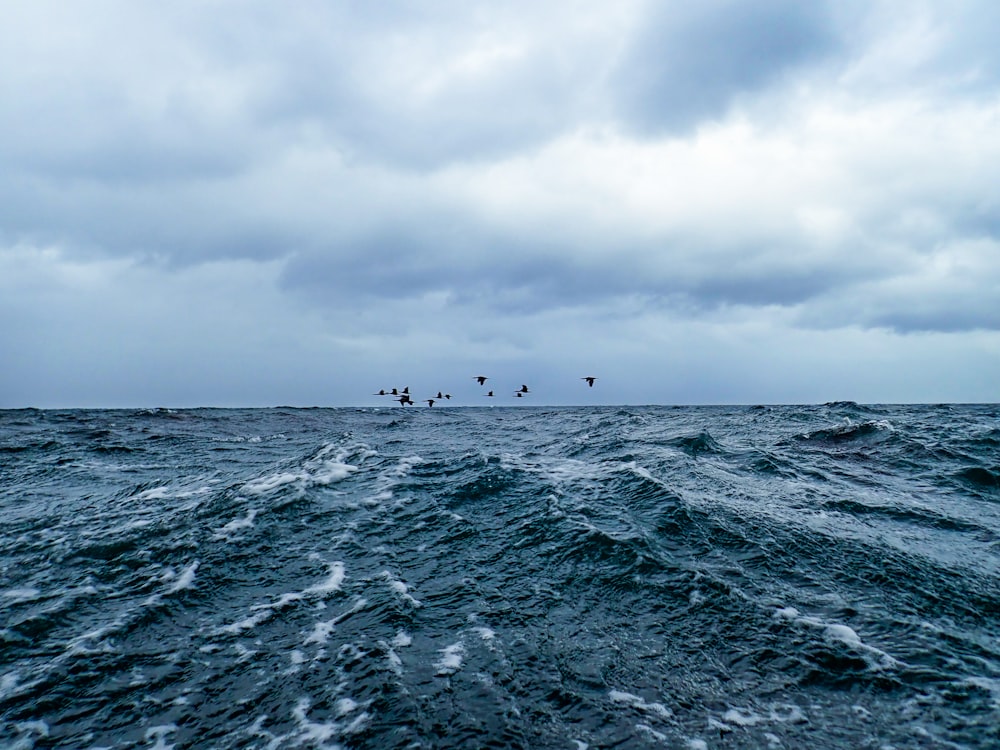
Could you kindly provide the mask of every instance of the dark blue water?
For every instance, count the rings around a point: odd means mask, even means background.
[[[63,748],[979,748],[1000,746],[1000,406],[867,406],[841,403],[810,407],[294,409],[155,411],[5,411],[0,419],[0,748]]]

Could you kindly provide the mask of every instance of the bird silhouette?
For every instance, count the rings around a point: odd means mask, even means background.
[[[477,380],[479,384],[480,385],[484,385],[486,380],[488,380],[488,377],[479,375],[480,376],[473,376],[473,378]]]
[[[580,378],[582,379],[586,381],[587,381],[589,387],[593,387],[594,383],[594,382],[597,378],[593,376],[587,376]]]
[[[402,406],[412,405],[413,402],[408,395],[404,394],[400,394],[395,400],[399,401]]]
[[[527,385],[522,384],[521,388],[519,389],[518,393],[529,393],[529,390]]]
[[[433,407],[434,403],[435,403],[435,399],[431,398],[433,399],[427,399],[423,400],[428,403],[428,407]]]
[[[514,393],[515,397],[521,398],[524,396],[524,392],[520,391],[517,391]]]
[[[494,397],[494,393],[491,389],[489,392],[484,395],[487,397]]]
[[[379,395],[381,396],[388,395],[386,391],[384,389],[380,389],[380,391],[372,395]]]

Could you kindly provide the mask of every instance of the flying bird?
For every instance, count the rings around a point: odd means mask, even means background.
[[[529,393],[529,390],[527,385],[522,384],[521,388],[516,392],[521,393]]]
[[[405,406],[408,405],[412,405],[413,403],[409,396],[405,394],[400,394],[395,400],[399,401],[401,405]]]
[[[477,380],[479,384],[480,385],[484,385],[486,380],[488,380],[488,376],[483,376],[479,375],[481,376],[473,376],[473,378]]]
[[[433,399],[427,399],[423,400],[428,403],[428,407],[433,407],[434,403],[435,403],[435,399],[431,398]]]
[[[589,387],[593,387],[594,383],[594,382],[597,378],[593,376],[587,376],[580,378],[582,379],[586,381],[587,381]]]
[[[380,391],[372,395],[381,395],[379,396],[389,395],[384,389],[380,389]]]
[[[484,395],[487,397],[494,397],[494,393],[491,389],[487,394]]]

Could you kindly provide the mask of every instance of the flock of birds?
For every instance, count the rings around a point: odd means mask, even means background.
[[[381,389],[373,395],[382,396],[390,396],[399,402],[401,406],[414,405],[408,386],[401,389],[395,388],[389,390]],[[428,407],[433,407],[438,400],[451,400],[451,394],[438,391],[436,396],[419,400],[427,403]],[[517,398],[522,398],[531,393],[528,385],[522,384],[519,390],[514,391],[513,396]],[[481,387],[490,379],[486,376],[478,375],[473,377]],[[596,376],[583,376],[582,380],[586,381],[589,387],[593,388]],[[490,398],[496,397],[494,391],[490,389],[484,396]]]

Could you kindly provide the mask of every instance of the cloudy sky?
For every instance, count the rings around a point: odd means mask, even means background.
[[[180,0],[176,2],[13,0],[0,9],[0,407],[358,405],[383,403],[372,391],[408,385],[419,398],[449,390],[453,404],[488,404],[471,375],[487,374],[505,405],[521,382],[531,384],[535,404],[639,404],[1000,401],[1000,5],[990,0],[914,0],[904,5],[870,0],[569,1],[536,2]],[[599,376],[591,390],[579,378]]]

